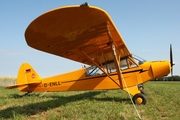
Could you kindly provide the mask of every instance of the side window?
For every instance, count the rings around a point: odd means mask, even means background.
[[[128,69],[128,66],[127,59],[122,59],[120,62],[120,69],[123,70]]]
[[[134,68],[138,66],[137,65],[129,59],[128,58],[129,66],[130,68]]]
[[[116,72],[116,68],[114,64],[114,62],[109,63],[107,64],[108,70],[109,73]],[[106,67],[105,65],[104,67]]]
[[[134,62],[127,58],[123,59],[120,61],[120,69],[123,70],[130,68],[134,68],[138,66],[134,63]]]
[[[99,68],[95,66],[91,66],[91,67],[86,68],[86,76],[93,76],[102,74],[102,72]]]

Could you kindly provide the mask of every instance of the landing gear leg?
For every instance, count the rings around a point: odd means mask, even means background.
[[[146,96],[146,92],[144,90],[144,86],[141,84],[139,84],[138,87],[139,91]]]
[[[128,87],[128,89],[124,88],[123,90],[130,93],[133,97],[132,96],[132,100],[134,104],[144,104],[145,105],[147,101],[146,98],[145,94],[143,93],[141,92],[143,92],[142,89],[138,89],[140,88],[139,85],[137,86]]]
[[[46,90],[42,95],[38,96],[40,97],[44,96],[47,92]]]
[[[23,95],[20,96],[23,97],[28,95],[32,92],[28,92]]]

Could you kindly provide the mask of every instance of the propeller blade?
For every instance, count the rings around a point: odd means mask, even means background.
[[[170,43],[170,58],[171,70],[171,76],[173,76],[173,64],[174,66],[173,60],[173,56],[172,49],[172,45]]]
[[[171,68],[173,65],[173,60],[172,49],[172,45],[170,43],[170,58]]]

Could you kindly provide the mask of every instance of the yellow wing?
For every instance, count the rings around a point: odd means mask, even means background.
[[[56,55],[73,60],[79,62],[92,65],[92,62],[87,59],[82,52],[84,52],[97,63],[102,63],[113,60],[113,56],[111,47],[109,43],[113,42],[122,58],[124,56],[131,55],[123,40],[110,17],[107,12],[97,7],[91,6],[67,6],[65,7],[57,8],[47,12],[43,14],[37,18],[30,24],[26,30],[25,35],[26,40],[28,45],[36,49]]]

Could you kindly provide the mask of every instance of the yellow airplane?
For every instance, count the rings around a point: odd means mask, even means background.
[[[85,64],[85,66],[78,70],[63,74],[46,78],[41,78],[33,68],[30,64],[26,63],[22,64],[19,70],[16,85],[7,86],[6,88],[18,88],[20,91],[29,93],[34,92],[47,92],[68,91],[91,90],[98,90],[121,89],[129,93],[132,97],[133,102],[139,104],[146,104],[146,97],[142,90],[142,84],[152,79],[161,77],[167,75],[171,72],[172,62],[166,60],[156,61],[146,61],[139,58],[131,54],[126,45],[124,41],[110,17],[107,12],[100,8],[86,4],[81,5],[60,7],[49,11],[41,15],[34,20],[30,24],[25,31],[25,35],[26,41],[29,46],[39,50],[53,54],[62,57]]]

